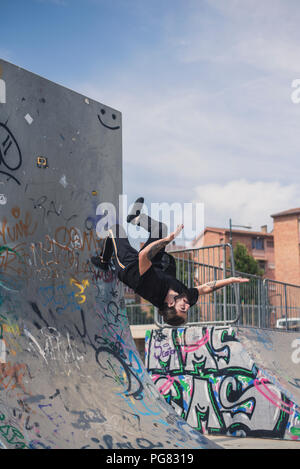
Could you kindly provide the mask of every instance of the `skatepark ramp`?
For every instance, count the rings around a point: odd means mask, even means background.
[[[165,399],[184,420],[203,434],[283,439],[300,441],[300,334],[296,332],[289,332],[247,327],[200,327],[195,326],[175,329],[165,328],[146,332],[146,367],[160,393]]]
[[[95,232],[98,205],[104,202],[118,208],[118,195],[122,193],[121,113],[8,63],[0,60],[0,351],[0,447],[4,449],[92,448],[109,449],[212,448],[216,446],[180,418],[160,395],[146,372],[132,340],[124,304],[122,288],[113,270],[101,273],[92,266],[89,259],[99,251],[98,239]]]

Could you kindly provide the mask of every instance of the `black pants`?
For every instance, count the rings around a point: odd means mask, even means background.
[[[114,252],[114,261],[117,271],[120,272],[124,271],[128,266],[138,261],[139,252],[153,242],[163,238],[167,235],[167,228],[165,224],[161,222],[158,222],[143,214],[141,214],[139,226],[141,226],[149,232],[149,237],[148,239],[139,251],[132,247],[124,230],[118,223],[109,230],[110,236],[106,238],[102,255],[103,260],[108,260]],[[160,268],[173,276],[176,276],[176,266],[174,258],[165,252],[165,247],[152,259],[152,264],[158,268]]]

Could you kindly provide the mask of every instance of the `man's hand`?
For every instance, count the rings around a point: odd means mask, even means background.
[[[171,233],[170,234],[167,238],[169,243],[170,242],[173,241],[180,233],[184,227],[184,226],[185,225],[182,224],[178,225],[175,231]]]
[[[249,282],[249,279],[248,278],[238,277],[230,277],[231,282],[229,283],[245,283]]]
[[[234,283],[245,283],[249,282],[249,278],[235,277],[229,277],[224,279],[211,281],[206,283],[202,285],[196,286],[200,296],[201,295],[208,294],[219,289]]]

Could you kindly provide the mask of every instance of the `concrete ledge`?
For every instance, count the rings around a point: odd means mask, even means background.
[[[145,339],[145,336],[146,330],[151,330],[158,329],[158,327],[154,324],[148,324],[144,325],[134,325],[130,326],[131,333],[134,339]]]

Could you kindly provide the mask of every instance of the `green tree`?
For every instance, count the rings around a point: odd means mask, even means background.
[[[260,268],[258,261],[255,260],[253,256],[249,254],[247,249],[245,245],[241,243],[237,243],[234,249],[234,257],[235,267],[236,271],[240,272],[245,273],[261,276],[264,274],[264,270]]]

